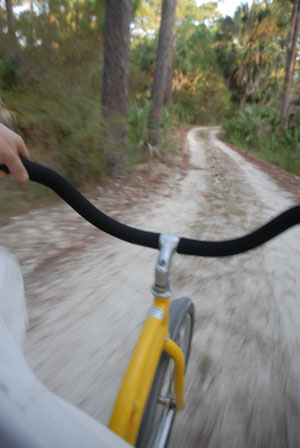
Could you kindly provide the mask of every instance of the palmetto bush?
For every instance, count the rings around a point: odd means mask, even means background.
[[[300,175],[300,131],[297,126],[289,127],[288,125],[280,126],[279,114],[276,108],[257,105],[246,105],[244,112],[240,112],[234,117],[226,122],[223,126],[227,139],[233,143],[251,152],[280,166],[289,171]]]

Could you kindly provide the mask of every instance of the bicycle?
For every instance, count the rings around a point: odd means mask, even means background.
[[[171,287],[169,281],[169,274],[172,258],[175,253],[210,257],[231,256],[253,249],[300,222],[300,205],[296,206],[288,210],[255,231],[243,237],[232,240],[212,242],[188,239],[175,236],[144,231],[127,226],[107,216],[96,208],[65,179],[54,171],[22,158],[22,160],[31,180],[47,186],[53,190],[75,210],[89,222],[110,235],[131,243],[159,250],[155,273],[155,280],[152,290],[154,301],[144,325],[122,383],[111,417],[109,428],[130,444],[139,447],[163,447],[167,445],[176,413],[184,408],[184,377],[190,353],[194,319],[194,306],[191,299],[183,297],[170,303]],[[0,166],[4,171],[8,172],[6,167]]]

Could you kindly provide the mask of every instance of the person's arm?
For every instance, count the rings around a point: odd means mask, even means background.
[[[21,182],[25,182],[29,180],[28,174],[21,161],[19,157],[20,156],[27,158],[29,158],[29,153],[27,148],[22,138],[17,134],[12,131],[2,124],[0,122],[0,165],[3,164],[7,166],[9,170],[12,175],[16,180]],[[0,169],[0,178],[8,176]]]

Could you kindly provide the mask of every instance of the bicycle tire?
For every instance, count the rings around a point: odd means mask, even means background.
[[[136,444],[136,448],[143,448],[166,447],[168,442],[176,414],[176,410],[172,407],[173,385],[173,361],[167,353],[163,352],[157,368],[149,396],[143,416]],[[192,300],[184,297],[171,302],[169,328],[170,338],[178,344],[184,353],[187,367],[190,352],[194,320],[194,306]],[[163,398],[170,402],[170,406],[160,404]]]

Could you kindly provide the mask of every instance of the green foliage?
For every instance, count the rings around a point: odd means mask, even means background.
[[[151,104],[148,99],[138,101],[136,100],[130,102],[128,109],[128,121],[127,136],[128,144],[127,163],[137,162],[144,159],[147,153],[145,149],[148,143],[148,122],[149,112]],[[177,107],[171,107],[169,108],[164,108],[162,120],[160,127],[162,132],[162,138],[164,139],[170,128],[183,122],[178,120]]]
[[[196,124],[206,124],[222,122],[227,115],[230,109],[230,98],[229,93],[218,67],[213,47],[213,31],[204,24],[196,25],[192,23],[185,22],[178,32],[176,47],[174,66],[175,67],[173,84],[174,88],[173,99],[178,112],[178,119],[185,123]]]
[[[94,75],[98,79],[100,75],[99,71],[94,74],[92,69],[84,80],[82,68],[65,73],[54,69],[42,78],[40,82],[30,89],[26,88],[23,94],[14,92],[5,95],[6,104],[17,113],[19,125],[26,137],[29,145],[32,149],[33,156],[56,168],[76,184],[97,179],[103,175],[104,160],[101,154],[102,128],[100,104],[100,91],[92,88]]]
[[[258,142],[258,137],[262,135],[268,135],[273,133],[279,124],[279,115],[276,109],[271,108],[258,105],[246,105],[244,111],[239,113],[233,118],[227,121],[223,126],[226,134],[231,136],[232,139],[243,141],[256,149]]]
[[[245,109],[243,113],[239,113],[233,118],[227,121],[223,126],[227,138],[233,143],[265,159],[277,164],[283,168],[300,176],[300,131],[298,127],[280,127],[279,112],[274,108],[255,105],[246,105]]]
[[[131,56],[131,61],[133,65],[142,71],[147,72],[154,72],[154,67],[156,56],[157,42],[156,38],[145,37],[139,41],[136,46],[132,49]]]
[[[7,89],[11,88],[13,86],[16,81],[19,69],[19,66],[18,61],[14,58],[9,56],[5,56],[1,57],[0,55],[0,88]]]
[[[140,102],[134,101],[130,102],[128,109],[128,123],[127,136],[129,147],[129,157],[130,161],[133,159],[138,159],[138,153],[142,151],[146,144],[147,140],[147,131],[148,119],[150,107],[150,102],[146,100],[147,101]]]
[[[133,38],[137,37],[137,41],[141,35],[149,37],[155,35],[159,28],[162,0],[134,0],[133,5],[133,20],[132,24],[133,30]]]
[[[213,29],[206,24],[217,17],[216,2],[210,2],[198,8],[196,1],[184,0],[177,1],[175,33],[176,37],[176,48],[174,58],[173,89],[173,101],[169,111],[164,110],[164,115],[169,117],[163,122],[182,123],[214,123],[223,121],[230,108],[230,98],[221,73],[217,64],[216,57],[213,47]],[[160,13],[161,1],[155,0],[141,0],[134,21],[134,30],[141,29],[141,34],[134,34],[132,54],[132,76],[134,80],[132,91],[136,99],[150,99],[152,79],[156,57],[158,22],[157,17]],[[144,78],[144,83],[139,81]]]
[[[259,1],[253,3],[252,7],[245,3],[237,8],[234,18],[222,18],[218,21],[214,44],[218,62],[231,91],[239,95],[242,108],[245,101],[252,103],[259,101],[268,104],[278,93],[283,73],[282,69],[285,63],[284,41],[286,32],[279,11],[274,7],[275,3]]]

